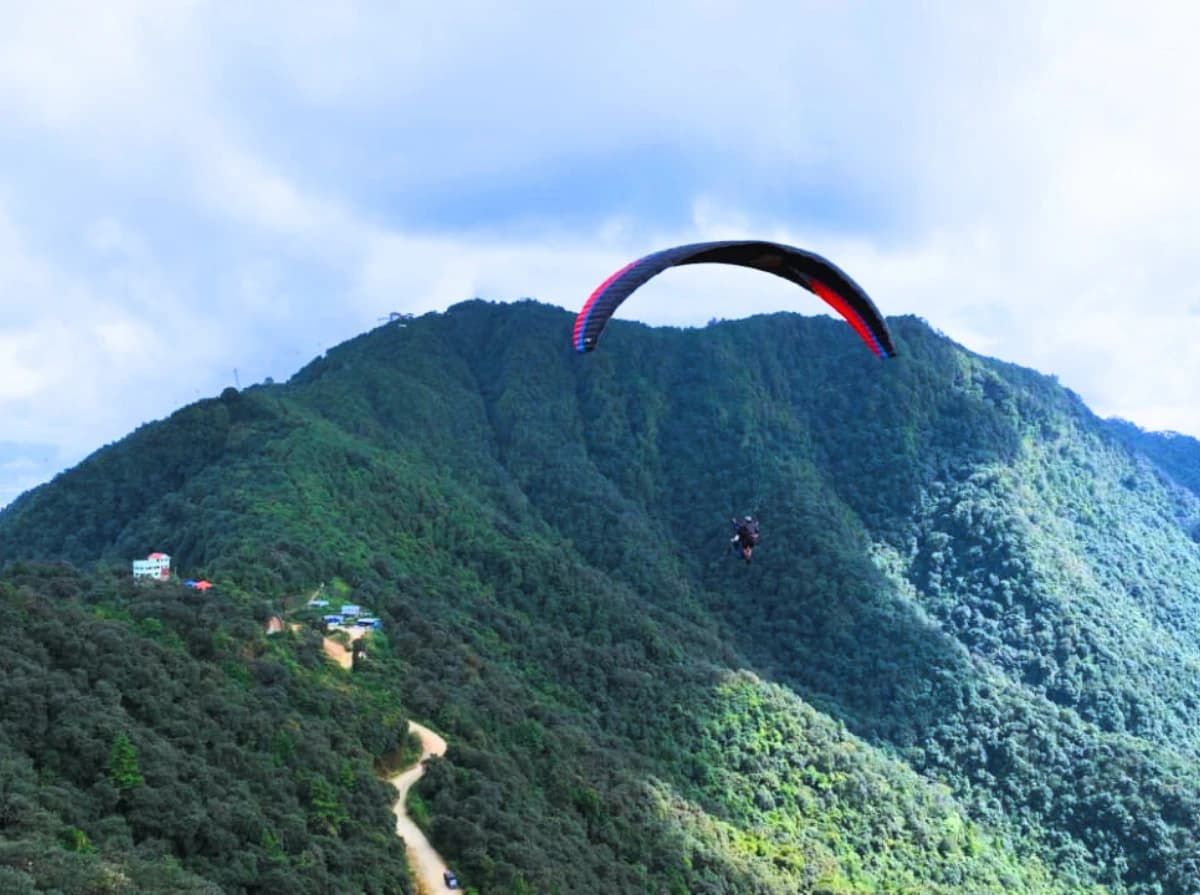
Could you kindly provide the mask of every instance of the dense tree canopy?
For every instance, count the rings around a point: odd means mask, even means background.
[[[18,891],[402,891],[407,878],[373,762],[401,748],[408,715],[433,723],[452,744],[420,786],[414,808],[468,886],[482,892],[1030,892],[1190,893],[1200,875],[1200,700],[1192,690],[1200,656],[1200,506],[1188,447],[1099,420],[1049,377],[972,355],[910,317],[891,321],[900,357],[880,365],[839,321],[783,314],[678,331],[613,321],[622,334],[586,357],[563,348],[571,316],[542,304],[471,304],[376,330],[327,353],[285,384],[230,391],[137,431],[0,513],[5,697],[0,703],[0,880]],[[305,597],[320,588],[373,608],[385,625],[352,676],[328,665],[308,628],[266,637],[261,623],[274,612],[301,621]],[[171,554],[181,572],[217,582],[210,593],[127,581],[128,560],[158,549]],[[748,569],[727,555],[728,517],[746,511],[762,519],[763,541]],[[125,882],[87,889],[115,867]]]

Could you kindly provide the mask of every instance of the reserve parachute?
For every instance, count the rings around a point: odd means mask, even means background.
[[[783,244],[761,241],[717,241],[684,245],[655,252],[631,263],[608,278],[593,292],[577,316],[573,336],[574,349],[581,354],[592,351],[611,316],[625,299],[653,277],[672,267],[703,263],[719,263],[752,268],[776,275],[802,287],[825,301],[847,320],[870,349],[880,358],[894,357],[896,352],[886,322],[864,290],[836,265],[819,255]]]

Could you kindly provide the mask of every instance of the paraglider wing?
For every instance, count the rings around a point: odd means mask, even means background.
[[[760,241],[720,241],[685,245],[667,249],[648,255],[619,270],[607,279],[594,291],[577,316],[573,336],[574,349],[581,353],[594,350],[601,333],[618,306],[648,280],[671,267],[701,263],[721,263],[758,269],[796,283],[824,300],[848,321],[871,350],[879,357],[894,357],[895,350],[885,321],[865,291],[837,266],[819,255],[782,244]]]

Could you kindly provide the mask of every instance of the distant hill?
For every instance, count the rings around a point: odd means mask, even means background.
[[[569,351],[570,315],[546,304],[473,302],[366,333],[312,362],[286,384],[231,390],[136,431],[0,512],[1,595],[21,620],[2,652],[6,675],[50,661],[36,623],[89,629],[87,655],[100,664],[111,649],[158,649],[216,690],[115,675],[104,694],[115,720],[94,720],[103,757],[81,765],[61,746],[29,731],[18,702],[0,709],[0,735],[16,758],[9,771],[31,812],[8,824],[29,845],[19,862],[0,849],[0,873],[46,889],[35,844],[71,853],[74,828],[86,837],[92,861],[151,874],[174,855],[189,883],[248,893],[405,886],[381,794],[362,769],[399,744],[409,714],[444,732],[451,749],[425,775],[416,812],[469,889],[492,893],[1090,892],[1191,894],[1200,875],[1200,620],[1200,464],[1191,445],[1103,421],[1046,375],[973,355],[912,317],[891,320],[900,357],[879,362],[841,321],[776,314],[684,331],[615,321],[594,354]],[[184,823],[160,828],[130,803],[146,783],[69,810],[62,796],[113,784],[119,732],[135,747],[143,775],[202,759],[192,745],[169,757],[153,744],[186,740],[212,716],[264,697],[290,747],[229,725],[231,745],[199,750],[254,805],[268,764],[292,769],[280,800],[225,818],[198,792],[176,796],[201,826],[233,837],[197,851]],[[258,623],[277,611],[292,615],[323,585],[384,619],[367,663],[350,677],[325,666],[316,634],[264,635]],[[181,572],[217,583],[203,598],[184,590],[149,591],[124,580],[129,559],[165,550]],[[763,542],[748,568],[728,554],[729,517],[749,511],[762,519]],[[97,672],[63,649],[52,654],[65,692],[92,699]],[[179,702],[182,721],[130,710],[134,696]],[[341,707],[362,702],[376,708],[351,724]]]
[[[1200,440],[1178,432],[1148,432],[1125,420],[1111,419],[1106,422],[1113,434],[1136,452],[1143,453],[1160,468],[1194,493],[1200,495]]]

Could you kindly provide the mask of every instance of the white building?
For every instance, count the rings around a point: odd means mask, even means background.
[[[132,566],[134,578],[153,578],[159,580],[167,580],[170,576],[170,556],[164,553],[156,552],[151,554],[144,560],[134,560]]]

